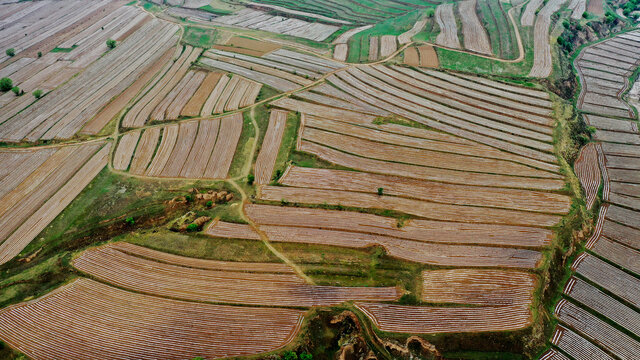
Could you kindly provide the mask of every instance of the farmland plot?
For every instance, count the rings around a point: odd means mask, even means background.
[[[502,225],[470,224],[470,223],[421,220],[416,219],[405,222],[402,228],[398,228],[396,219],[364,213],[304,208],[295,208],[252,204],[244,206],[248,216],[262,226],[267,225],[312,228],[316,227],[327,229],[379,235],[423,242],[470,244],[502,245],[520,247],[538,247],[545,246],[550,240],[551,233],[548,229]],[[217,225],[210,229],[215,230]]]
[[[163,101],[167,96],[186,74],[192,62],[196,60],[200,54],[201,50],[199,49],[186,46],[177,60],[168,68],[162,69],[166,71],[158,76],[144,88],[141,94],[136,100],[136,102],[125,115],[122,121],[122,127],[142,127],[147,121],[153,112]]]
[[[464,41],[464,47],[469,50],[480,53],[491,55],[492,51],[488,35],[478,17],[476,10],[477,4],[477,0],[466,0],[458,3],[458,7],[462,24],[462,30]]]
[[[265,12],[258,10],[247,8],[235,14],[223,16],[212,19],[213,23],[225,26],[229,26],[247,28],[300,37],[311,40],[318,41],[323,41],[339,29],[339,26],[326,24],[318,22],[313,23],[297,19],[270,15]]]
[[[532,68],[529,74],[530,77],[547,77],[551,74],[552,68],[552,60],[550,40],[550,34],[551,16],[559,10],[566,0],[549,0],[539,12],[536,18],[534,29],[534,60]],[[528,10],[530,3],[524,13],[528,13]]]
[[[36,300],[7,308],[0,311],[0,338],[35,360],[57,358],[73,359],[134,357],[140,359],[170,359],[203,356],[210,358],[250,355],[277,349],[291,342],[298,333],[304,314],[301,310],[227,306],[178,301],[124,291],[89,279],[80,279]],[[70,327],[77,331],[67,331]]]
[[[17,56],[34,56],[36,51],[41,50],[49,51],[54,48],[67,37],[81,31],[91,24],[84,19],[97,20],[91,15],[108,10],[113,11],[119,4],[112,6],[104,1],[93,1],[83,6],[81,1],[68,1],[63,3],[52,1],[47,1],[33,5],[15,13],[3,21],[3,27],[0,31],[0,47],[4,49],[14,48]],[[0,63],[12,59],[3,52],[0,56]],[[37,21],[46,16],[46,21],[41,22]],[[31,36],[25,37],[25,32]],[[68,32],[67,36],[63,35]]]
[[[270,182],[273,171],[282,140],[287,119],[288,112],[280,110],[272,110],[269,120],[268,128],[255,164],[255,182],[258,184],[265,184]]]
[[[441,4],[436,9],[435,14],[436,20],[440,28],[440,32],[437,36],[436,41],[437,44],[445,47],[460,49],[461,47],[457,32],[457,27],[453,4]]]
[[[118,35],[120,40],[126,39],[125,30],[131,31],[136,29],[151,18],[138,10],[127,7],[117,7],[119,4],[114,3],[100,8],[104,10],[116,9],[112,12],[94,10],[77,23],[77,29],[65,29],[63,35],[59,37],[53,35],[37,45],[38,50],[44,50],[41,46],[69,37],[63,44],[53,44],[73,50],[69,53],[48,53],[39,58],[27,57],[22,57],[5,66],[0,72],[2,77],[10,77],[15,85],[28,94],[39,88],[44,94],[54,89],[68,80],[75,74],[81,71],[94,61],[107,50],[105,43],[106,39]],[[0,98],[0,123],[12,117],[36,100],[33,96],[16,97],[11,93],[5,93]],[[18,22],[25,19],[20,19],[20,14],[15,14]],[[95,22],[87,27],[83,26],[90,21]],[[38,7],[33,7],[34,12],[41,11]],[[47,16],[55,17],[54,13]],[[11,62],[12,58],[4,64]],[[17,57],[22,56],[19,52]]]
[[[598,190],[601,184],[601,171],[598,162],[598,158],[596,146],[592,144],[589,144],[581,149],[579,156],[574,165],[575,171],[586,195],[587,204],[587,208],[591,208],[596,200]]]
[[[587,338],[596,342],[605,349],[622,359],[633,359],[640,351],[640,343],[601,320],[585,310],[563,299],[556,306],[555,313],[561,321],[582,334]]]
[[[115,96],[123,91],[141,74],[177,42],[176,26],[157,20],[148,22],[114,49],[110,51],[77,76],[35,103],[19,114],[0,124],[0,139],[7,141],[62,139],[70,138],[81,129],[84,124]]]
[[[24,172],[2,179],[6,187],[2,199],[0,223],[2,227],[0,231],[0,265],[8,262],[20,253],[91,181],[104,167],[108,160],[110,145],[102,142],[95,142],[82,145],[75,145],[50,149],[36,150],[29,154],[29,158],[23,158],[27,165]],[[9,156],[2,160],[9,165],[13,158]],[[8,155],[13,155],[11,151],[7,151]]]
[[[610,360],[614,359],[611,357],[598,347],[574,332],[562,326],[558,326],[556,329],[552,339],[552,343],[562,350],[576,359],[585,360],[589,359],[606,360]]]
[[[128,254],[107,246],[86,250],[82,255],[73,261],[73,265],[79,270],[112,284],[139,292],[186,300],[259,305],[284,306],[302,306],[335,305],[348,300],[390,301],[396,300],[400,295],[395,287],[344,287],[307,285],[299,276],[293,274],[257,273],[201,269],[159,262]],[[250,269],[251,263],[245,263],[245,269]],[[141,267],[146,271],[140,272]]]
[[[512,306],[467,308],[447,307],[426,307],[376,303],[359,303],[355,305],[372,320],[378,328],[384,331],[406,333],[421,333],[426,334],[456,332],[473,332],[514,330],[524,328],[532,322],[530,311],[527,306],[516,305]]]
[[[219,119],[182,122],[178,125],[171,125],[146,129],[142,134],[133,154],[130,170],[131,174],[140,175],[175,178],[225,178],[231,164],[242,129],[242,114],[232,114]],[[132,154],[131,144],[121,141],[116,151],[116,156],[121,153]],[[162,133],[162,141],[158,141]]]

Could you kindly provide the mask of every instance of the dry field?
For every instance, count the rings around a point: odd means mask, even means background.
[[[276,160],[280,147],[287,120],[288,112],[280,110],[273,110],[270,115],[268,128],[255,164],[255,184],[265,184],[270,183]]]
[[[462,25],[462,33],[464,41],[464,47],[468,50],[483,54],[492,55],[492,50],[488,35],[478,17],[476,10],[477,4],[477,0],[466,0],[458,3],[458,8]]]
[[[442,4],[437,7],[435,13],[436,20],[440,28],[440,32],[437,36],[436,41],[437,44],[445,47],[460,49],[461,48],[459,39],[458,37],[456,20],[454,12],[454,4],[450,3],[446,4]]]
[[[122,290],[87,279],[79,279],[41,298],[4,309],[0,312],[0,337],[10,345],[36,360],[54,359],[69,359],[78,360],[91,358],[118,359],[132,358],[149,360],[187,358],[202,356],[209,358],[249,355],[275,350],[289,344],[299,331],[305,312],[298,310],[261,307],[233,306],[206,304],[173,300],[134,293]]]
[[[89,7],[75,6],[83,10],[78,13],[63,9],[69,3],[71,7],[75,2],[65,2],[62,11],[70,22],[76,21],[77,27],[70,29],[65,27],[52,29],[35,37],[29,36],[29,40],[41,39],[25,47],[24,57],[21,53],[3,63],[2,76],[8,76],[25,91],[42,90],[48,95],[36,101],[33,96],[16,97],[7,93],[0,97],[0,140],[10,142],[61,139],[71,138],[77,133],[115,97],[127,89],[138,77],[148,73],[178,40],[177,26],[150,18],[135,7],[120,7],[110,14],[105,10],[113,5],[93,1]],[[70,52],[51,52],[35,60],[28,49],[49,50],[57,46],[69,46]],[[97,133],[111,118],[94,122],[86,133]],[[107,52],[105,38],[117,38],[121,43],[114,49]],[[34,23],[28,15],[14,20],[16,25]],[[55,3],[44,2],[31,14],[37,14]],[[23,39],[25,30],[10,26],[2,31],[18,30]],[[68,24],[53,16],[46,18],[53,23]],[[101,4],[108,7],[99,9],[92,6]],[[6,39],[12,38],[8,33]]]
[[[271,52],[279,49],[282,46],[268,41],[250,39],[245,37],[233,36],[223,45],[215,45],[214,48],[221,50],[231,51],[237,53],[259,57]]]
[[[587,208],[591,208],[596,200],[598,191],[601,184],[601,171],[598,162],[598,156],[595,144],[589,144],[581,149],[578,159],[575,161],[574,166],[575,172],[581,184],[586,196],[587,204]]]
[[[371,301],[392,301],[398,299],[400,295],[397,288],[315,286],[306,284],[303,279],[293,274],[286,274],[262,272],[258,273],[245,272],[253,267],[251,263],[238,264],[246,271],[200,269],[184,265],[157,261],[133,255],[108,246],[104,246],[86,251],[72,262],[75,268],[91,276],[119,287],[129,289],[136,292],[184,300],[210,302],[276,306],[331,306],[350,300]]]
[[[308,22],[294,18],[290,18],[279,16],[274,16],[262,11],[249,8],[246,8],[232,15],[218,17],[212,20],[213,23],[225,26],[253,29],[294,36],[316,41],[322,41],[341,28],[339,26],[326,24],[318,22]]]
[[[106,165],[111,145],[103,142],[93,142],[88,144],[28,150],[4,150],[0,153],[1,169],[18,169],[1,177],[0,234],[0,264],[4,264],[16,256],[77,196]]]
[[[529,74],[530,77],[540,77],[544,78],[549,76],[553,68],[552,60],[550,38],[550,34],[551,16],[555,14],[562,7],[566,0],[549,0],[540,10],[536,17],[534,28],[534,60],[532,68]],[[523,25],[530,26],[524,22],[524,16],[528,14],[529,6],[534,2],[530,2],[523,16]]]
[[[640,59],[640,50],[636,49],[640,39],[637,31],[620,35],[592,46],[588,47],[579,54],[575,63],[581,79],[582,89],[578,102],[578,107],[583,110],[600,116],[590,116],[586,119],[589,123],[593,117],[593,127],[603,130],[625,131],[620,129],[625,123],[619,120],[602,120],[603,118],[618,117],[630,118],[634,116],[630,106],[619,97],[629,87],[627,79],[635,68]],[[637,133],[637,127],[624,132]],[[619,134],[615,137],[623,135]]]
[[[125,134],[118,143],[113,162],[115,169],[123,171],[129,170],[132,174],[158,177],[181,178],[214,178],[218,179],[226,177],[233,158],[242,129],[242,113],[225,116],[219,119],[194,121],[188,121],[161,127],[146,128],[138,140],[139,131]]]
[[[572,10],[571,18],[576,20],[581,19],[583,14],[586,10],[586,6],[587,0],[571,0],[571,1],[568,8]]]
[[[359,303],[355,305],[368,316],[380,330],[389,332],[430,334],[437,333],[468,332],[501,331],[523,329],[531,323],[531,314],[528,306],[517,305],[513,306],[481,307],[474,308],[460,307],[438,307],[408,306],[379,303]]]

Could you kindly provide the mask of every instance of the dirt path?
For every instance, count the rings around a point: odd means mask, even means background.
[[[244,190],[233,180],[226,181],[233,186],[241,195],[241,207],[239,210],[241,216],[260,237],[265,246],[275,255],[285,263],[293,268],[294,271],[309,284],[315,285],[315,282],[304,273],[297,265],[278,250],[274,248],[265,232],[264,233],[254,221],[247,216],[244,210],[244,205],[248,202],[248,198]]]

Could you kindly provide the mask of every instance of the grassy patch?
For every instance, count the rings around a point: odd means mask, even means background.
[[[166,252],[184,256],[214,260],[233,261],[260,262],[281,262],[278,258],[270,252],[262,242],[251,240],[241,240],[217,239],[202,235],[189,235],[163,230],[152,230],[143,232],[127,234],[119,237],[114,240],[124,241]]]
[[[56,47],[49,52],[56,53],[68,53],[70,52],[78,46],[76,45],[74,45],[70,48],[66,48]]]
[[[145,1],[142,8],[149,12],[154,13],[161,11],[162,9],[161,7],[150,2]]]
[[[55,220],[33,240],[17,258],[0,267],[0,306],[4,306],[31,298],[40,296],[72,279],[76,274],[68,263],[71,253],[102,242],[128,231],[160,225],[167,221],[177,209],[167,209],[164,202],[176,196],[185,194],[190,187],[199,186],[199,182],[177,181],[149,181],[117,175],[104,169],[72,202]],[[124,223],[125,217],[133,217],[136,224],[132,227]],[[18,260],[28,255],[33,258],[28,262]]]
[[[206,29],[197,27],[189,26],[185,26],[185,28],[182,40],[184,43],[198,47],[209,48],[215,44],[217,33],[214,29]]]
[[[525,57],[523,61],[514,63],[503,62],[448,49],[437,48],[438,59],[442,68],[464,72],[491,75],[503,75],[519,77],[527,77],[530,70],[533,64],[533,39],[532,28],[520,29],[525,51]]]
[[[205,5],[205,6],[198,8],[201,10],[213,13],[219,15],[223,16],[224,15],[228,15],[233,13],[233,11],[228,9],[223,9],[215,8],[210,5]]]
[[[233,158],[228,177],[233,178],[248,175],[244,173],[247,162],[253,163],[251,156],[251,151],[256,141],[256,132],[251,120],[250,110],[243,113],[243,126],[241,135]],[[262,131],[259,132],[263,135]]]
[[[424,14],[424,9],[419,9],[407,13],[401,16],[390,18],[380,23],[369,29],[356,34],[349,40],[349,49],[348,62],[364,62],[368,61],[369,43],[369,38],[372,36],[391,35],[399,35],[411,29],[417,20],[418,21]]]
[[[138,1],[136,0],[134,0],[130,2],[125,5],[126,6],[132,6],[136,4],[137,4]]]

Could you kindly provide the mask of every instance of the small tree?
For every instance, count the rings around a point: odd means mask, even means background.
[[[300,353],[299,359],[302,360],[312,360],[313,358],[312,354],[306,352],[301,354]]]
[[[115,40],[111,39],[108,39],[106,42],[107,47],[110,49],[111,49],[115,48],[117,44]]]
[[[11,90],[13,87],[13,83],[11,79],[6,77],[5,77],[1,79],[0,80],[0,91],[5,92]]]
[[[125,219],[125,223],[130,226],[133,226],[135,223],[135,221],[133,217],[128,217]]]
[[[42,52],[40,51],[38,51],[37,56],[39,58],[43,57],[42,56]]]
[[[11,57],[15,56],[15,50],[14,48],[10,48],[6,50],[6,55]]]
[[[37,89],[32,92],[33,96],[37,99],[40,99],[43,93],[44,92],[40,89]]]
[[[13,86],[11,90],[13,91],[16,96],[19,96],[20,94],[20,88],[17,86]]]
[[[249,185],[253,185],[253,184],[255,180],[255,176],[253,174],[249,174],[247,177],[247,182]]]
[[[213,205],[213,201],[210,200],[206,202],[206,206],[209,208],[211,208]]]
[[[292,351],[288,351],[284,353],[283,360],[298,360],[298,357],[296,353]]]
[[[430,9],[427,9],[425,13],[427,17],[431,18],[432,17],[434,16],[435,12],[436,11],[432,8],[428,8]]]
[[[186,226],[188,227],[186,228],[188,232],[194,232],[198,230],[198,225],[194,224],[196,223],[192,223]]]
[[[382,187],[379,187],[377,190],[378,195],[381,196],[383,195],[383,191],[384,191]]]

